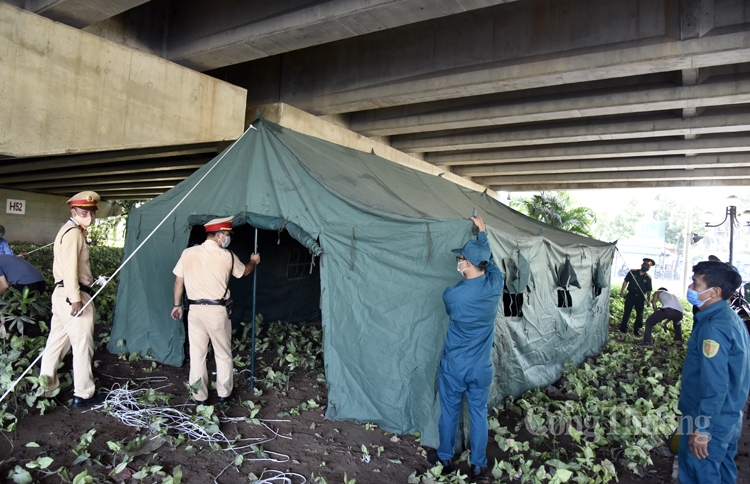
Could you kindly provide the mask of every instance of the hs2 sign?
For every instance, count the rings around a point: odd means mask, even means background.
[[[26,204],[26,200],[7,199],[6,206],[6,213],[11,214],[21,214],[21,215],[25,214]]]

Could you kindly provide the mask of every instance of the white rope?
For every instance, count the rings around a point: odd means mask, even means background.
[[[262,449],[260,456],[257,447],[274,440],[278,437],[292,440],[290,436],[284,436],[267,425],[266,420],[258,420],[262,426],[273,434],[271,437],[249,437],[231,440],[219,429],[215,432],[209,432],[195,414],[188,414],[171,407],[161,406],[141,401],[144,396],[148,395],[149,389],[140,389],[130,390],[127,382],[123,388],[116,384],[108,393],[103,404],[106,409],[107,414],[117,419],[126,426],[149,429],[157,434],[165,429],[187,436],[191,441],[204,442],[210,444],[227,445],[223,450],[228,450],[237,455],[246,456],[252,454],[259,455],[255,458],[245,458],[243,461],[285,463],[291,459],[288,455]],[[306,481],[300,474],[269,471],[276,473],[272,477],[255,482],[292,482],[290,477],[299,477]],[[218,417],[219,423],[225,423],[245,421],[245,417]],[[234,460],[216,476],[215,480],[234,464]],[[272,420],[277,421],[289,422],[289,420]],[[237,446],[238,442],[247,444]],[[250,449],[245,452],[239,451]]]
[[[116,384],[108,393],[103,404],[107,406],[107,414],[119,420],[127,426],[157,430],[165,428],[185,435],[193,441],[204,442],[211,444],[225,444],[229,446],[237,442],[253,442],[245,446],[239,447],[234,446],[226,450],[234,451],[256,445],[261,445],[276,439],[280,434],[261,421],[262,425],[273,433],[272,437],[245,438],[237,440],[231,440],[221,431],[210,433],[191,415],[172,407],[160,406],[147,402],[140,402],[141,398],[148,394],[149,389],[129,389],[128,384],[122,387]],[[231,418],[219,417],[219,422],[224,423],[244,420],[244,418]],[[288,456],[281,454],[274,454],[285,458],[276,462],[285,462],[289,460]]]
[[[36,249],[29,251],[25,253],[27,255],[43,249],[50,246],[54,244],[54,241],[50,243]]]
[[[183,197],[153,230],[149,234],[133,252],[113,273],[109,278],[101,287],[83,306],[63,328],[58,333],[52,341],[53,342],[57,341],[66,331],[69,326],[73,323],[101,292],[107,285],[132,258],[176,210],[195,189],[219,164],[223,160],[224,156],[230,152],[242,136],[230,145],[217,161],[198,181]],[[0,403],[12,392],[18,383],[36,364],[42,357],[50,346],[49,339],[44,349],[38,356],[10,386],[6,392],[0,398]],[[257,129],[250,125],[243,135],[250,129]]]
[[[291,477],[297,477],[302,479],[302,482],[298,484],[305,484],[308,480],[303,476],[296,473],[287,472],[285,473],[280,471],[272,470],[264,470],[260,477],[255,481],[250,481],[254,484],[272,484],[276,483],[285,484],[293,484]],[[266,473],[272,474],[271,477],[264,478]]]

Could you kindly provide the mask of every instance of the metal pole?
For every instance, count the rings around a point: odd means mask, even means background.
[[[252,305],[252,322],[251,329],[252,327],[251,344],[251,374],[250,387],[251,391],[254,391],[254,375],[255,353],[256,316],[256,295],[257,273],[257,265],[253,271],[253,282]],[[257,253],[258,241],[258,229],[255,227],[254,247],[253,254]]]
[[[686,227],[684,249],[683,285],[682,294],[686,294],[687,287],[690,283],[689,276],[692,272],[692,267],[690,263],[690,250],[692,242],[692,207],[688,202],[686,218]]]
[[[731,206],[727,208],[728,212],[729,224],[730,229],[729,242],[729,266],[733,265],[733,241],[734,225],[736,217],[736,206]]]

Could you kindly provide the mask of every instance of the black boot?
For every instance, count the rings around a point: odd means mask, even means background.
[[[478,479],[484,477],[484,474],[487,468],[487,466],[483,466],[473,465],[471,467],[471,474],[473,479]]]

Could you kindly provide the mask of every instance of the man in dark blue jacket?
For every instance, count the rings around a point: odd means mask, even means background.
[[[470,462],[472,474],[475,478],[483,475],[487,465],[486,450],[488,435],[487,406],[493,374],[491,351],[493,346],[495,321],[504,284],[504,277],[493,260],[483,222],[480,216],[470,218],[479,230],[476,240],[470,240],[462,248],[451,251],[460,254],[457,258],[457,269],[465,279],[444,291],[443,300],[450,320],[439,370],[439,393],[442,412],[438,423],[440,440],[437,457],[447,473],[452,470],[451,460],[453,455],[462,396],[466,393],[469,409],[471,432],[470,438],[471,452]]]
[[[679,470],[678,479],[681,484],[704,483],[735,483],[738,472],[734,462],[742,424],[742,409],[747,399],[750,388],[750,361],[748,355],[748,332],[740,319],[726,301],[741,285],[741,276],[731,267],[720,262],[703,261],[693,267],[693,281],[688,289],[687,300],[698,308],[688,346],[682,374],[681,392],[678,408],[682,414],[679,453]]]

